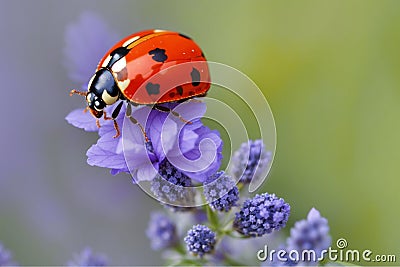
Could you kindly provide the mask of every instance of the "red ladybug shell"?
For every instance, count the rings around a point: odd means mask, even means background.
[[[198,45],[187,36],[175,32],[159,30],[147,30],[130,35],[123,39],[113,46],[104,57],[100,60],[97,70],[109,65],[111,54],[114,50],[122,47],[128,49],[128,53],[110,66],[112,72],[121,92],[126,99],[137,104],[152,104],[170,102],[176,101],[206,94],[210,87],[210,76],[208,66],[205,57]]]

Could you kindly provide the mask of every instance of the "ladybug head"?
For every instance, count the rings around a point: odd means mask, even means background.
[[[111,72],[111,71],[105,68],[102,68],[95,73],[89,82],[88,87],[88,91],[86,96],[86,100],[91,112],[94,117],[99,118],[104,114],[103,109],[108,105],[114,104],[118,100],[119,96],[119,89]]]
[[[106,105],[104,101],[101,98],[101,97],[96,96],[94,93],[89,91],[86,97],[86,100],[89,108],[92,115],[97,118],[101,118],[103,114],[103,109],[104,109]]]

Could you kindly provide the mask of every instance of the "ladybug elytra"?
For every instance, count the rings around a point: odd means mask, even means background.
[[[145,30],[131,35],[121,40],[112,47],[99,62],[95,73],[88,82],[88,92],[71,91],[69,95],[76,94],[86,96],[87,108],[96,119],[96,124],[100,128],[99,118],[103,117],[107,120],[113,120],[116,133],[115,138],[121,134],[116,120],[124,100],[128,102],[127,115],[132,122],[139,125],[147,141],[147,137],[143,128],[134,118],[130,117],[131,109],[130,104],[137,105],[152,105],[156,109],[167,112],[172,110],[158,104],[170,102],[183,101],[198,96],[204,96],[210,88],[210,77],[208,65],[204,55],[199,47],[193,40],[186,36],[176,32],[160,30]],[[107,116],[104,108],[115,103],[121,100],[112,113],[111,117]],[[186,122],[177,112],[172,112],[173,115],[179,117],[182,121]]]

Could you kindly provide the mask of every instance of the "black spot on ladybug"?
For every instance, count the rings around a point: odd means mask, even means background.
[[[177,86],[176,89],[177,93],[181,96],[183,95],[183,90],[182,86]]]
[[[160,85],[158,84],[154,84],[150,82],[146,85],[146,89],[149,95],[156,95],[160,93]]]
[[[195,68],[193,68],[191,73],[192,83],[193,86],[198,86],[200,83],[200,72]]]
[[[149,55],[153,55],[152,59],[158,62],[164,62],[168,57],[165,53],[166,50],[164,49],[157,48],[148,52]]]
[[[179,33],[179,37],[180,36],[187,39],[191,40],[191,38],[186,35],[185,35],[181,33]]]

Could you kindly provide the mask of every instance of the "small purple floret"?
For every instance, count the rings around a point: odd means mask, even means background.
[[[204,195],[211,208],[215,210],[228,212],[233,206],[236,206],[236,204],[239,199],[239,191],[232,178],[223,172],[219,172],[209,178],[204,184]]]
[[[167,217],[164,213],[158,212],[152,212],[150,220],[146,233],[151,242],[151,247],[155,250],[159,250],[167,248],[172,247],[177,244],[178,240],[176,231],[176,227],[169,217]]]
[[[264,193],[260,195],[257,194],[254,198],[248,199],[244,202],[240,212],[236,213],[234,223],[234,228],[240,233],[244,235],[253,237],[260,236],[279,230],[285,226],[290,214],[290,206],[281,198],[276,197],[275,194]]]
[[[107,258],[103,255],[99,254],[94,254],[90,248],[86,248],[79,254],[74,255],[73,260],[69,261],[67,265],[72,267],[72,266],[76,267],[103,266],[107,266],[108,262]]]
[[[12,253],[4,247],[2,243],[0,243],[0,266],[17,266],[18,264],[13,261],[12,257]]]
[[[199,255],[201,258],[205,254],[210,253],[213,251],[216,241],[216,234],[212,231],[206,226],[198,224],[200,225],[195,225],[188,231],[187,235],[184,239],[187,246],[188,251],[189,251],[195,255]]]
[[[287,240],[287,250],[296,250],[300,252],[304,250],[314,250],[316,253],[316,255],[320,255],[322,251],[328,249],[331,244],[331,238],[329,234],[329,229],[328,220],[320,215],[319,211],[314,208],[312,208],[308,214],[307,219],[296,222],[294,226],[290,231],[290,236]]]
[[[258,139],[259,140],[249,140],[248,142],[242,143],[240,148],[234,152],[232,159],[232,163],[230,171],[234,179],[242,183],[250,183],[254,179],[258,179],[267,169],[271,162],[272,156],[272,152],[265,150],[265,146],[262,140]]]

